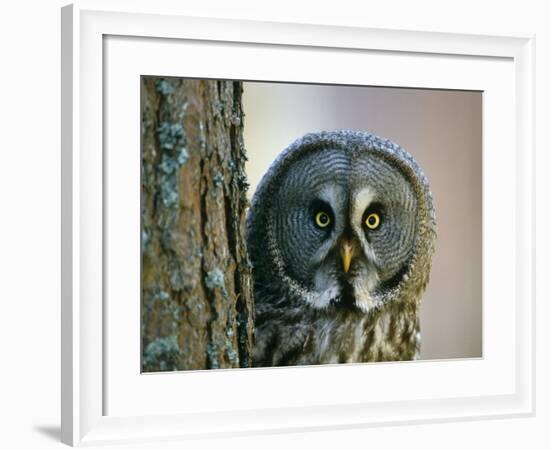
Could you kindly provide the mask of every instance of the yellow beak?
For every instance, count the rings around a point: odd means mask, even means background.
[[[350,243],[346,242],[344,242],[340,250],[344,271],[346,273],[348,272],[350,267],[353,255],[353,247]]]

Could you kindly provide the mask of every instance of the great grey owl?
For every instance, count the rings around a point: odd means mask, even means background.
[[[406,360],[418,357],[420,341],[418,312],[429,277],[436,234],[435,214],[428,182],[419,166],[404,149],[390,141],[368,133],[345,131],[309,133],[282,152],[262,179],[253,197],[247,220],[247,238],[253,271],[256,312],[255,325],[255,343],[252,356],[254,366],[308,365],[312,364]]]

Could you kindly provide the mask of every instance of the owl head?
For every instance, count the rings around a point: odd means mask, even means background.
[[[260,182],[253,198],[247,221],[248,242],[256,290],[291,296],[315,308],[349,308],[366,312],[393,301],[419,302],[428,281],[435,238],[435,216],[428,182],[419,166],[404,149],[390,141],[368,133],[345,131],[311,133],[294,142],[281,153]]]

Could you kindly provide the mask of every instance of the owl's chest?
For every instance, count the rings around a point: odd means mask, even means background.
[[[320,363],[350,363],[403,360],[410,360],[415,358],[419,350],[419,335],[416,318],[405,315],[386,312],[379,314],[353,318],[348,316],[341,319],[320,321],[315,328],[310,329],[310,339],[316,343],[315,348],[316,357]]]
[[[269,314],[260,310],[261,324],[256,330],[256,343],[254,351],[255,365],[266,366],[331,364],[407,360],[411,360],[417,357],[420,345],[419,328],[415,311],[391,307],[367,314],[358,311],[340,310],[321,312],[317,311],[291,310],[276,314],[269,309]]]

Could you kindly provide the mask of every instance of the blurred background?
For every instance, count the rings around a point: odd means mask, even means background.
[[[482,92],[370,87],[361,87],[249,82],[244,82],[243,107],[245,115],[244,140],[249,159],[246,168],[250,184],[251,197],[259,181],[277,155],[294,140],[306,133],[321,130],[351,129],[371,132],[396,142],[413,155],[430,181],[438,223],[438,236],[431,275],[421,312],[422,347],[421,358],[428,359],[482,357]]]

